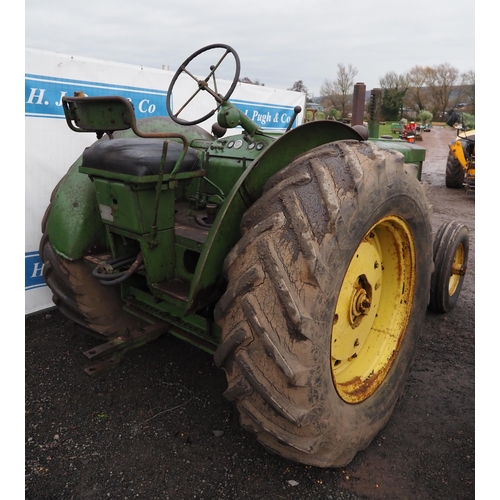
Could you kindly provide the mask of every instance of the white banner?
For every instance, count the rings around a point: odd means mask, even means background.
[[[77,90],[91,96],[120,95],[132,100],[137,119],[154,116],[167,116],[166,103],[167,90],[174,75],[172,71],[116,63],[26,48],[25,61],[25,256],[25,314],[36,312],[53,306],[51,294],[42,277],[42,264],[39,257],[38,248],[41,235],[41,220],[49,202],[52,190],[85,148],[95,141],[95,134],[75,133],[67,126],[61,104],[62,95],[72,96]],[[262,128],[271,132],[284,132],[293,114],[294,107],[298,105],[305,109],[305,95],[300,93],[274,89],[263,86],[238,83],[230,101]],[[192,96],[192,89],[180,77],[173,96],[176,103],[182,103]],[[213,99],[206,108],[200,109],[197,102],[190,110],[193,115],[181,115],[185,119],[192,119],[206,114],[213,106]],[[218,81],[220,94],[229,88],[231,82],[227,80]],[[199,125],[210,132],[215,116]],[[302,122],[303,112],[298,117],[295,125]]]

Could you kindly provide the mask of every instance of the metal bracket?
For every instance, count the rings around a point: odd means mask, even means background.
[[[116,367],[120,362],[126,352],[139,347],[155,340],[160,336],[168,331],[169,325],[163,322],[157,323],[131,333],[127,329],[124,334],[84,352],[84,354],[89,360],[98,359],[107,355],[112,355],[107,359],[99,362],[85,369],[84,372],[91,376],[97,376]]]

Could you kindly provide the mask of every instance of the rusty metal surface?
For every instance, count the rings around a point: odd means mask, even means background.
[[[126,330],[119,336],[111,340],[84,352],[84,354],[88,359],[92,360],[101,358],[105,356],[112,355],[107,359],[96,363],[84,369],[84,372],[91,376],[97,376],[115,367],[121,360],[127,351],[141,346],[155,340],[161,335],[168,332],[168,324],[164,322],[160,322],[131,332]]]
[[[156,289],[181,301],[186,302],[188,298],[189,294],[190,287],[190,283],[183,281],[179,279],[173,279],[154,285],[155,289]]]
[[[365,108],[365,104],[366,86],[364,83],[357,83],[354,85],[353,98],[353,104],[351,124],[352,126],[357,125],[363,125],[363,117]]]

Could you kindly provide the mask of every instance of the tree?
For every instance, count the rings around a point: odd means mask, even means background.
[[[464,93],[466,97],[467,105],[470,108],[471,114],[475,115],[475,70],[470,70],[462,75],[462,85],[464,89]]]
[[[431,70],[430,67],[415,66],[407,73],[408,83],[408,89],[404,99],[404,106],[418,113],[426,108],[429,103],[429,94],[427,84]]]
[[[239,79],[239,82],[244,83],[261,86],[265,86],[265,84],[264,83],[260,83],[258,80],[253,81],[249,78],[248,77],[244,77]]]
[[[429,78],[427,84],[429,89],[431,102],[430,104],[434,117],[440,119],[444,119],[447,115],[446,111],[455,106],[460,102],[460,98],[459,94],[455,93],[455,98],[452,99],[453,92],[456,88],[460,73],[458,69],[453,67],[448,63],[444,63],[433,67],[429,73]]]
[[[328,112],[328,118],[331,119],[338,121],[340,121],[342,117],[341,112],[334,108],[331,108]]]
[[[446,118],[446,111],[464,102],[468,110],[474,114],[475,110],[475,71],[471,70],[461,75],[457,69],[446,63],[432,67],[415,66],[408,73],[408,90],[404,100],[404,107],[414,110],[417,114],[422,110],[431,110],[435,118],[442,120]]]
[[[311,97],[309,93],[308,89],[304,84],[302,80],[298,80],[288,90],[293,91],[304,93],[306,96],[306,100],[309,101]]]
[[[408,88],[408,77],[405,75],[399,75],[394,72],[388,72],[385,76],[380,78],[380,85],[383,91],[382,112],[383,115],[386,120],[398,120],[402,118],[403,110],[403,101]]]
[[[354,79],[358,72],[356,68],[350,64],[346,67],[343,63],[338,63],[338,70],[336,79],[331,81],[325,80],[320,90],[320,94],[322,98],[323,106],[328,109],[332,107],[336,108],[340,110],[344,118],[347,116],[348,108],[352,101],[352,90],[354,83]]]
[[[465,112],[463,113],[462,114],[462,121],[467,130],[470,130],[475,129],[475,116]]]
[[[430,123],[429,124],[432,122],[433,116],[431,112],[426,110],[423,110],[419,113],[418,118],[422,124]]]

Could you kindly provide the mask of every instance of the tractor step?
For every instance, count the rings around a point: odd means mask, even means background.
[[[163,321],[143,328],[131,333],[127,330],[120,336],[84,352],[84,355],[91,360],[111,355],[108,359],[99,362],[85,369],[84,372],[91,376],[96,376],[108,371],[118,365],[127,351],[141,346],[155,340],[160,336],[168,331],[169,325]]]
[[[187,302],[189,296],[190,288],[190,283],[187,282],[180,279],[171,279],[173,280],[168,280],[161,283],[150,285],[155,289],[178,300],[183,302]]]

